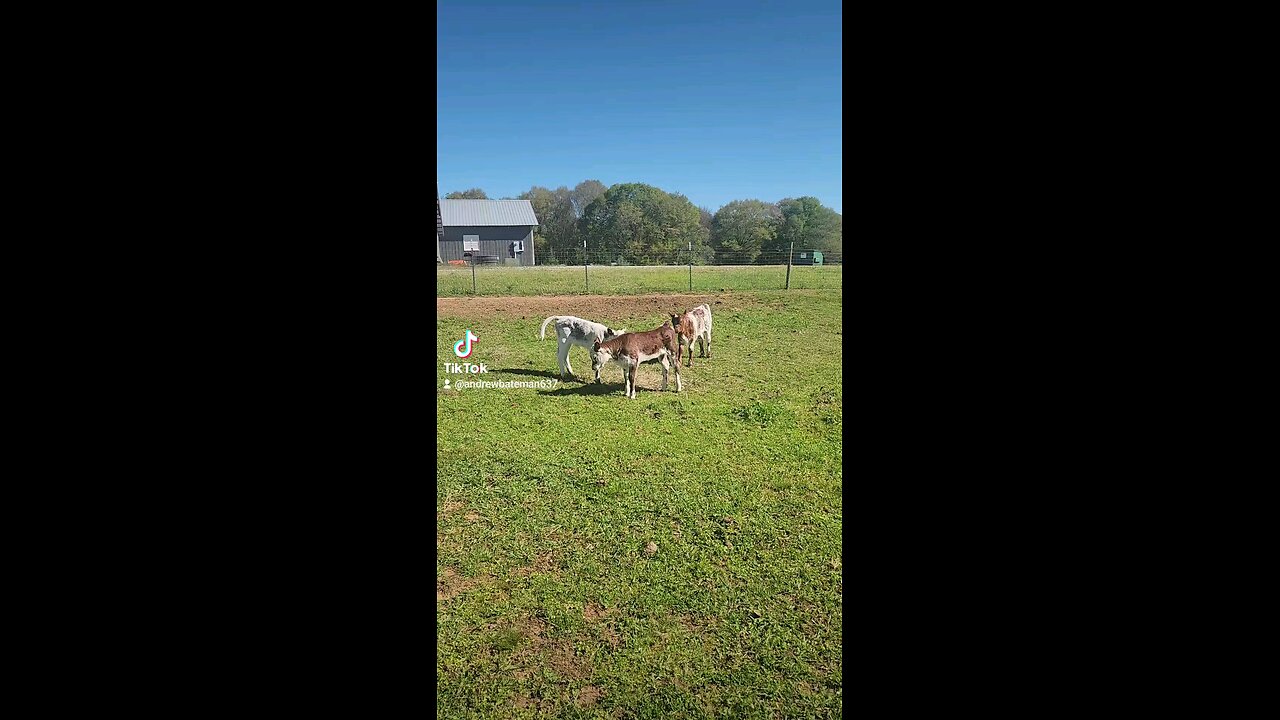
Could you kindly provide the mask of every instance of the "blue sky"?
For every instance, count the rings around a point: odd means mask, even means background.
[[[714,212],[733,199],[777,200],[808,195],[842,213],[842,54],[841,5],[839,1],[721,2],[717,0],[601,0],[594,3],[439,0],[437,7],[437,177],[441,194],[479,186],[492,198],[513,197],[535,185],[553,188],[596,178],[608,186],[622,182],[644,182],[683,195]]]

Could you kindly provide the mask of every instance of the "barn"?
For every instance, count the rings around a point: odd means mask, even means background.
[[[530,266],[535,264],[533,230],[539,224],[529,200],[438,199],[439,219],[438,260],[445,263],[463,260],[497,264]]]

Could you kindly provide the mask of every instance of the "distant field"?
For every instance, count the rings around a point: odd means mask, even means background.
[[[482,296],[587,294],[582,266],[489,267],[476,266],[476,294]],[[621,267],[592,265],[588,269],[591,295],[623,295],[689,291],[689,270],[687,266],[627,266]],[[693,292],[780,290],[785,287],[787,270],[785,265],[768,266],[695,266],[692,272]],[[791,289],[842,290],[842,265],[830,266],[793,266],[791,270]],[[437,266],[437,297],[472,296],[472,271],[470,267]]]
[[[561,291],[561,297],[437,298],[436,700],[438,718],[837,718],[842,716],[842,300],[839,292],[807,290],[581,297],[569,293],[573,269],[481,270],[527,294]],[[637,400],[624,399],[621,369],[607,367],[602,385],[571,380],[546,389],[443,389],[445,379],[547,381],[557,378],[555,340],[535,337],[546,315],[573,314],[636,331],[655,328],[674,310],[705,302],[713,307],[713,355],[682,368],[684,392],[658,391],[662,371],[652,364],[639,369]],[[602,288],[622,277],[679,287],[681,268],[600,268]],[[704,281],[749,283],[761,269],[702,268]],[[471,357],[460,362],[450,350],[469,328],[478,337]],[[443,363],[485,363],[486,375],[445,374]],[[824,277],[839,286],[840,270],[794,267],[792,277]],[[578,377],[591,380],[587,351],[574,347],[569,357]]]

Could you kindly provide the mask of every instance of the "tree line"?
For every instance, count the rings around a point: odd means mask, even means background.
[[[842,254],[842,216],[812,197],[786,198],[775,203],[756,199],[734,200],[715,212],[697,207],[679,192],[670,193],[643,183],[622,183],[607,187],[597,180],[586,180],[571,189],[564,185],[553,190],[538,185],[512,199],[529,200],[540,223],[533,234],[537,264],[577,264],[583,262],[583,239],[587,242],[590,261],[624,264],[682,264],[691,261],[695,264],[743,264],[783,262],[793,242],[796,253],[816,250],[826,253]],[[481,188],[447,193],[445,199],[490,199]]]

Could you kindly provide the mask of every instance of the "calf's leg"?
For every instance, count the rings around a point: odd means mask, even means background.
[[[557,358],[560,372],[563,378],[566,374],[567,360],[569,345],[563,338],[559,344]]]

